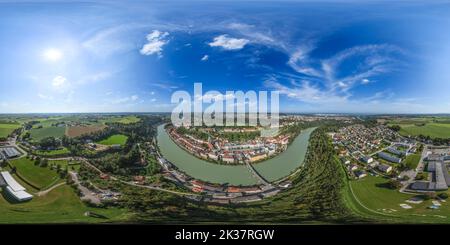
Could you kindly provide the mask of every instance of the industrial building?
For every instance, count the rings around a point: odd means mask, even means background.
[[[388,149],[387,147],[387,151],[391,153],[401,157],[405,155],[405,153],[401,151],[400,151],[397,149],[393,147],[389,147]]]
[[[387,161],[395,163],[400,163],[401,161],[401,159],[399,158],[384,152],[380,152],[376,155],[381,158]]]
[[[6,159],[14,158],[20,156],[20,153],[16,148],[12,147],[6,147],[4,148],[0,148],[0,156],[0,160],[2,157]]]
[[[431,176],[431,181],[427,182],[423,181],[418,181],[414,183],[409,187],[414,190],[432,191],[436,191],[447,190],[450,185],[450,176],[448,172],[447,168],[444,162],[442,161],[433,161],[428,163],[428,166],[427,171],[430,172]]]
[[[5,171],[2,171],[0,175],[0,185],[2,185],[3,190],[7,192],[6,193],[17,201],[21,202],[29,200],[31,200],[33,196],[31,194],[27,193],[25,188],[21,185],[13,178],[9,172]]]

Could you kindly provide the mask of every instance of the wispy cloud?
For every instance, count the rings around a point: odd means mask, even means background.
[[[139,96],[137,95],[132,95],[130,96],[118,98],[111,100],[108,101],[112,104],[123,104],[132,102],[136,102],[139,98]]]
[[[400,62],[393,57],[403,51],[399,48],[392,45],[382,44],[384,45],[367,45],[355,46],[341,51],[326,59],[316,59],[310,56],[315,47],[310,45],[301,46],[292,53],[287,63],[296,73],[290,75],[280,74],[269,76],[265,83],[267,87],[279,90],[281,94],[309,103],[323,104],[340,102],[346,102],[357,99],[352,90],[359,85],[365,85],[371,82],[373,77],[393,71]],[[342,68],[344,62],[351,62],[354,69]],[[373,96],[367,97],[373,100],[379,99],[377,94],[380,91],[375,91]]]
[[[45,100],[49,100],[54,99],[52,98],[54,97],[50,96],[40,93],[38,93],[37,96],[41,99]]]
[[[178,87],[178,86],[169,82],[151,82],[149,85],[157,88],[170,91],[170,90],[177,89]]]

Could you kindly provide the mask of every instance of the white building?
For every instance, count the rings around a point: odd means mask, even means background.
[[[26,189],[22,186],[11,176],[9,172],[5,171],[3,171],[2,173],[1,171],[1,176],[4,180],[6,184],[5,190],[6,190],[8,194],[16,200],[20,202],[31,200],[33,196],[25,191]]]

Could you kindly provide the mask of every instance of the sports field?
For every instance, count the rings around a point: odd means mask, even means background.
[[[109,137],[108,138],[101,141],[97,142],[98,144],[107,145],[124,145],[126,142],[128,138],[128,137],[124,135],[117,134]]]

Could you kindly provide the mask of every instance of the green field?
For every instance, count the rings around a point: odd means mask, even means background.
[[[128,138],[127,136],[118,134],[117,135],[113,135],[109,137],[108,138],[101,141],[97,142],[98,144],[107,145],[117,145],[115,144],[123,145],[125,144]]]
[[[20,124],[10,123],[0,123],[0,138],[5,137],[6,137],[12,132],[16,129],[21,127],[21,125]]]
[[[22,158],[10,161],[11,165],[17,167],[17,172],[21,177],[26,179],[26,181],[39,188],[42,189],[46,188],[57,182],[60,178],[56,171],[50,169],[46,167],[42,167],[36,166],[32,160],[25,158]]]
[[[63,148],[55,150],[38,150],[34,152],[34,154],[42,156],[56,156],[65,155],[71,152],[66,148],[64,146]]]
[[[71,187],[64,185],[56,188],[44,196],[34,196],[31,201],[22,203],[16,203],[5,200],[4,192],[0,194],[0,199],[0,223],[72,223],[89,223],[108,222],[126,220],[127,216],[125,210],[114,208],[91,208],[82,203]],[[100,218],[88,217],[83,214],[87,211],[90,211],[100,215],[105,216]]]
[[[358,215],[374,222],[387,223],[385,222],[396,223],[448,223],[450,216],[450,206],[448,202],[443,202],[441,208],[437,210],[427,209],[432,203],[430,199],[419,204],[412,204],[405,201],[415,196],[414,194],[405,194],[401,193],[397,190],[393,190],[386,187],[388,180],[382,177],[367,176],[366,178],[360,180],[348,182],[349,186],[344,192],[344,199],[348,207]],[[411,209],[403,209],[399,204],[406,204],[411,206]]]
[[[47,137],[52,137],[59,138],[65,135],[65,127],[46,127],[42,128],[34,128],[30,130],[30,134],[32,139],[36,141],[39,141]]]
[[[111,117],[103,118],[101,121],[104,123],[116,123],[127,124],[136,123],[140,121],[140,120],[138,117],[134,116],[126,116],[122,117]]]
[[[406,136],[416,136],[420,135],[429,136],[433,138],[450,138],[450,118],[446,117],[419,117],[417,118],[401,118],[390,120],[387,124],[391,126],[394,125],[398,125],[401,127],[400,134]]]
[[[400,134],[405,135],[417,136],[420,135],[429,136],[433,138],[450,138],[450,124],[436,123],[427,123],[423,126],[419,126],[414,124],[403,124],[399,125],[401,126]]]
[[[408,155],[404,161],[405,164],[411,169],[416,169],[419,162],[421,158],[421,155],[419,154],[410,154],[412,155]]]

